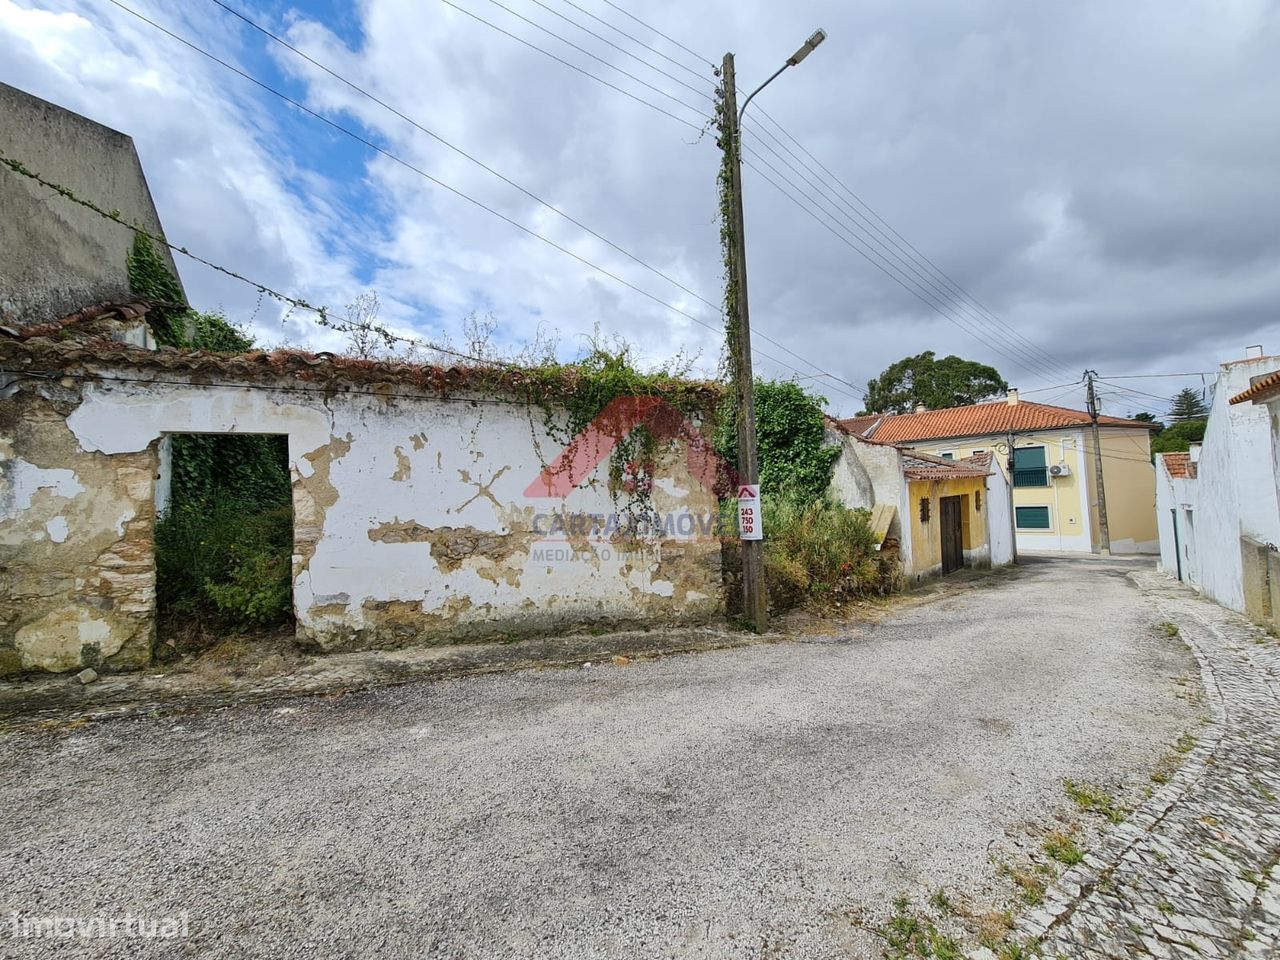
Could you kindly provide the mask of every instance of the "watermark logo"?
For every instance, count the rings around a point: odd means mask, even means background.
[[[147,917],[126,913],[122,916],[43,916],[27,915],[14,911],[9,916],[8,931],[14,939],[175,939],[189,937],[189,915],[185,910],[173,917]]]
[[[629,433],[643,426],[659,441],[683,441],[686,446],[689,471],[708,492],[717,493],[729,489],[736,478],[710,442],[690,420],[668,401],[653,396],[626,396],[615,398],[570,442],[554,461],[546,466],[523,492],[529,499],[564,498],[585,481]],[[644,482],[633,476],[631,483]]]
[[[633,499],[629,505],[613,513],[570,513],[552,508],[534,515],[533,530],[542,543],[568,544],[569,548],[534,549],[534,560],[575,560],[587,558],[653,558],[664,542],[722,538],[735,535],[733,519],[722,516],[718,506],[700,510],[681,505],[667,511],[658,509],[652,496],[655,484],[653,464],[630,461],[620,465],[614,482]],[[669,401],[653,396],[616,397],[545,467],[523,492],[531,500],[564,499],[586,482],[631,432],[642,427],[658,442],[678,442],[683,446],[689,475],[714,498],[731,497],[742,490],[757,490],[737,483],[736,472],[716,451],[710,439]],[[759,537],[758,498],[745,526],[738,522],[743,537]]]

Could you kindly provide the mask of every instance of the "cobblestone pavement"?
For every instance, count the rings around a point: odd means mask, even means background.
[[[1018,935],[1040,941],[1044,957],[1161,958],[1275,957],[1280,954],[1280,749],[1280,644],[1238,616],[1204,599],[1168,578],[1145,572],[1131,574],[1164,620],[1175,623],[1200,662],[1209,715],[1183,765],[1136,813],[1106,836],[1102,846],[1062,878],[1042,906],[1019,919]]]

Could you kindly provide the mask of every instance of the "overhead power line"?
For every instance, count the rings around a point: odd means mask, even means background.
[[[982,311],[976,310],[967,295],[945,277],[930,272],[920,259],[900,244],[874,221],[843,197],[832,186],[833,179],[823,176],[761,124],[752,122],[749,129],[768,138],[777,149],[762,140],[762,145],[790,169],[818,190],[841,210],[847,223],[914,277],[916,281],[933,292],[954,309],[1002,340],[1013,337],[1012,349],[1024,351],[1029,362],[1052,377],[1072,372],[1070,367],[1053,357],[1006,325],[1004,330],[997,328]],[[775,121],[770,121],[804,152],[803,147]],[[778,148],[785,152],[790,159],[779,154]],[[876,216],[865,204],[861,204],[867,211]]]
[[[1061,370],[1071,373],[1071,368],[1036,344],[1015,328],[997,316],[970,294],[894,228],[855,192],[850,188],[765,110],[761,107],[760,114],[772,124],[853,200],[867,212],[883,229],[877,228],[877,232],[899,250],[925,269],[930,270],[959,297],[969,302],[995,325]]]
[[[534,4],[612,48],[647,67],[704,99],[714,103],[714,95],[696,87],[656,66],[621,46],[611,41],[566,15],[555,10],[540,0],[529,0]]]
[[[519,20],[566,44],[579,52],[679,105],[691,110],[706,119],[713,119],[699,108],[692,106],[678,97],[619,67],[608,60],[603,58],[531,19],[519,13],[498,0],[487,0],[493,5],[505,11]],[[448,0],[441,1],[456,9],[465,9]],[[652,69],[657,69],[646,63]]]
[[[640,24],[695,58],[714,67],[714,63],[707,58],[696,53],[683,44],[636,17],[628,11],[611,0],[603,0],[604,3],[635,22]]]
[[[935,281],[944,285],[962,303],[969,305],[985,325],[1001,330],[1001,337],[1013,337],[1041,361],[1065,372],[1072,372],[1071,368],[996,315],[987,307],[961,287],[955,280],[915,247],[839,178],[795,137],[761,107],[756,109],[785,137],[789,140],[832,182],[842,190],[871,217],[868,226],[920,268],[933,275]],[[607,5],[702,62],[714,68],[711,61],[610,0],[604,0]],[[658,54],[654,48],[619,30],[624,35]],[[595,19],[607,23],[593,14],[587,13]],[[801,161],[802,165],[811,170],[808,163]]]
[[[982,326],[985,321],[983,317],[971,317],[957,311],[953,305],[951,296],[942,292],[930,292],[930,284],[933,284],[933,290],[937,290],[936,285],[911,262],[898,257],[896,262],[889,259],[890,265],[909,277],[905,284],[899,276],[895,276],[891,271],[886,271],[890,277],[919,298],[934,310],[954,324],[962,331],[973,336],[994,352],[1002,356],[1010,362],[1022,367],[1037,376],[1044,376],[1047,367],[1043,367],[1043,362],[1033,358],[1025,359],[1004,346],[1000,341],[1008,337],[1003,333],[996,334],[997,340],[988,339],[992,334],[983,332]],[[446,4],[465,13],[477,21],[549,57],[567,65],[586,76],[615,90],[620,90],[615,85],[573,64],[569,64],[561,58],[539,46],[528,41],[457,5],[450,0],[441,0]],[[874,236],[868,233],[866,229],[846,218],[841,225],[855,233],[857,243],[867,245],[866,237],[870,237],[870,245],[878,242]],[[626,91],[621,91],[630,97],[644,103],[652,108],[689,126],[694,126],[681,118],[674,117],[669,111]],[[554,37],[581,51],[581,47],[569,41],[547,28],[516,14],[519,18]],[[769,164],[779,179],[804,193],[804,189],[786,175]],[[783,189],[784,196],[793,201],[813,217],[813,212],[807,209],[793,196]],[[588,51],[583,51],[589,56],[617,69],[617,68]],[[874,259],[867,257],[871,263],[883,271],[886,267]],[[913,289],[912,283],[925,290],[926,294],[922,296],[917,289]],[[697,108],[682,101],[676,101],[696,112]],[[510,10],[496,0],[488,0],[496,5]],[[699,114],[710,123],[713,119],[705,114]],[[1047,376],[1051,377],[1059,375],[1051,371]],[[634,75],[621,71],[627,76],[634,78]],[[895,256],[891,250],[887,252],[890,257]],[[847,244],[847,238],[841,237]],[[840,381],[850,385],[848,381]]]
[[[747,151],[772,171],[777,177],[795,188],[816,207],[846,230],[851,232],[857,245],[854,249],[875,266],[960,329],[973,336],[989,348],[1032,374],[1052,378],[1062,374],[1031,357],[1021,356],[1014,352],[1017,347],[1007,347],[982,328],[980,321],[956,309],[952,304],[953,298],[908,263],[851,221],[847,215],[815,198],[758,152],[747,147]],[[812,181],[765,143],[757,141],[811,186]],[[788,194],[788,198],[799,204],[798,200]]]
[[[851,238],[802,201],[790,193],[787,189],[749,160],[744,160],[744,164],[781,193],[840,240],[882,272],[905,290],[959,329],[976,337],[991,349],[1012,362],[1022,365],[1022,361],[1002,347],[994,345],[969,329],[959,320],[927,295],[911,285],[910,281],[877,260],[863,248],[867,245],[858,238]],[[776,173],[776,168],[763,159],[763,163]],[[785,181],[785,176],[778,176]]]
[[[565,247],[439,179],[354,131],[315,111],[289,96],[134,10],[117,0],[109,0],[116,6],[205,57],[231,71],[303,112],[494,216],[567,255],[586,266],[683,317],[720,334],[720,327],[674,305]],[[864,392],[858,387],[839,378],[769,337],[761,337],[820,372],[829,380],[852,387],[858,394],[848,394],[854,399],[860,399]],[[770,354],[760,351],[761,355],[783,368],[803,376],[804,372]],[[831,388],[837,392],[845,392],[835,387]]]
[[[684,70],[699,79],[705,79],[705,75],[701,72],[690,67],[631,34],[577,4],[574,0],[561,0],[567,5],[579,11],[588,17],[627,39],[648,50],[672,64]],[[705,61],[706,65],[714,71],[716,67],[709,61]]]

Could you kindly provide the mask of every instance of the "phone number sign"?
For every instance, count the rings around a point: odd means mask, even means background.
[[[763,535],[759,488],[759,484],[741,484],[738,490],[738,524],[741,540],[763,540]]]

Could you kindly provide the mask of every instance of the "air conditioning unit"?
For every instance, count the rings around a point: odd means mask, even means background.
[[[1061,477],[1070,476],[1071,472],[1069,467],[1065,463],[1060,463],[1049,466],[1048,471],[1049,475],[1053,477]]]

